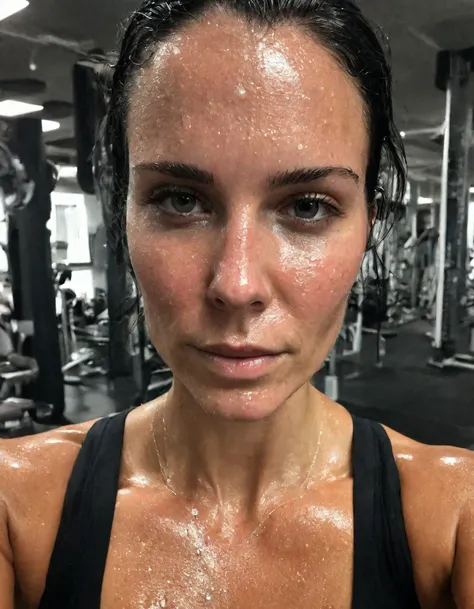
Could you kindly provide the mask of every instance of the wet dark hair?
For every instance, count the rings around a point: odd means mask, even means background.
[[[115,226],[123,243],[126,239],[124,225],[129,176],[127,133],[126,125],[130,94],[137,72],[153,55],[159,44],[207,12],[218,7],[227,9],[244,18],[249,24],[269,27],[287,24],[299,27],[330,51],[347,73],[353,77],[364,100],[370,141],[369,157],[366,176],[366,196],[369,209],[377,204],[377,216],[383,225],[387,225],[403,202],[406,186],[406,161],[401,137],[394,124],[392,98],[392,77],[386,41],[366,19],[353,0],[147,0],[131,17],[125,30],[110,92],[110,104],[103,131],[103,142],[112,174],[113,188],[111,203]]]

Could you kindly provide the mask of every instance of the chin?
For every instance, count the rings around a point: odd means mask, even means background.
[[[291,396],[298,392],[299,388],[293,390],[279,385],[259,387],[237,387],[221,388],[205,386],[201,384],[197,387],[192,387],[192,384],[187,384],[186,391],[193,401],[205,414],[233,421],[254,422],[271,418],[288,400]]]

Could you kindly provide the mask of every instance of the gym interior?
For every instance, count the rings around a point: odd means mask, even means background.
[[[173,375],[150,341],[141,311],[140,297],[131,275],[126,252],[117,243],[103,150],[96,144],[108,103],[107,84],[113,76],[114,54],[120,24],[135,6],[123,0],[60,0],[8,0],[0,4],[0,379],[0,438],[19,437],[110,415],[139,405],[169,391]],[[322,370],[315,370],[313,384],[354,413],[378,421],[422,443],[474,448],[474,176],[473,133],[474,5],[458,0],[426,0],[399,2],[364,0],[364,11],[384,29],[392,48],[396,119],[407,153],[409,182],[404,204],[394,211],[389,234],[367,253],[348,306],[344,327]]]

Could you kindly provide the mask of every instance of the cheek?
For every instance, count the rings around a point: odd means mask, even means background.
[[[279,261],[280,285],[284,286],[287,300],[291,301],[292,314],[302,320],[308,320],[313,325],[339,317],[358,275],[365,249],[364,231],[355,231],[341,232],[316,240],[309,238],[303,248],[300,243],[297,249],[287,245],[281,248]]]
[[[171,323],[176,316],[176,311],[188,310],[190,303],[195,301],[194,294],[205,264],[205,254],[199,251],[199,243],[189,235],[184,245],[183,240],[164,233],[158,235],[149,229],[139,230],[138,224],[129,223],[127,228],[130,255],[133,266],[144,300],[148,324],[158,317],[161,321]]]

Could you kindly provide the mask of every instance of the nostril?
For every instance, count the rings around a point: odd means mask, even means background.
[[[216,306],[221,309],[226,307],[226,305],[223,299],[218,297],[215,297],[214,300]]]

